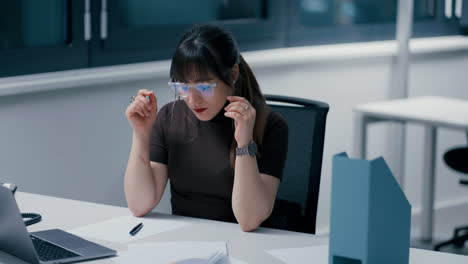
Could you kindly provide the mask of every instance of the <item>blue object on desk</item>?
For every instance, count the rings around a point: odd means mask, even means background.
[[[331,215],[329,257],[329,264],[395,264],[407,264],[409,260],[411,213],[411,205],[382,157],[374,160],[349,159],[346,153],[341,153],[334,156],[333,160],[331,200]]]

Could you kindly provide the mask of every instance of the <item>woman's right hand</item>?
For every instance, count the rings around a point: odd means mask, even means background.
[[[126,116],[129,122],[133,129],[134,133],[145,138],[149,138],[152,128],[156,120],[157,114],[157,100],[153,92],[145,89],[141,89],[135,97],[133,102],[127,107],[126,112]],[[147,96],[149,99],[148,101]]]

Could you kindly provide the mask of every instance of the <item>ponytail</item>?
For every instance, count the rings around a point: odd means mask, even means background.
[[[256,112],[256,116],[254,128],[253,133],[253,139],[260,147],[263,142],[263,138],[267,121],[268,115],[270,111],[265,99],[261,92],[259,85],[255,76],[253,72],[250,67],[241,55],[239,53],[239,76],[234,86],[234,95],[237,96],[243,97],[255,108]],[[234,169],[235,163],[235,148],[238,147],[234,138],[230,150],[231,164]],[[259,158],[262,154],[258,151],[257,155]]]

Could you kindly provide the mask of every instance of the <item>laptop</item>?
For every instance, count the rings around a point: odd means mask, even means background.
[[[54,229],[29,233],[28,232],[22,218],[13,194],[9,189],[0,186],[0,250],[30,263],[36,264],[63,263],[67,263],[108,257],[117,255],[116,251],[84,239],[59,229]]]

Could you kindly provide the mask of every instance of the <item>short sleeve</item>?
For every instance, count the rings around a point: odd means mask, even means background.
[[[151,133],[150,142],[150,160],[154,162],[162,163],[167,165],[168,161],[168,152],[165,129],[168,111],[168,105],[164,105],[159,111],[154,125]]]
[[[278,112],[270,112],[264,134],[263,142],[259,147],[259,153],[260,155],[257,159],[258,167],[260,173],[270,175],[281,180],[283,175],[283,170],[285,165],[288,147],[288,126],[286,121]]]

